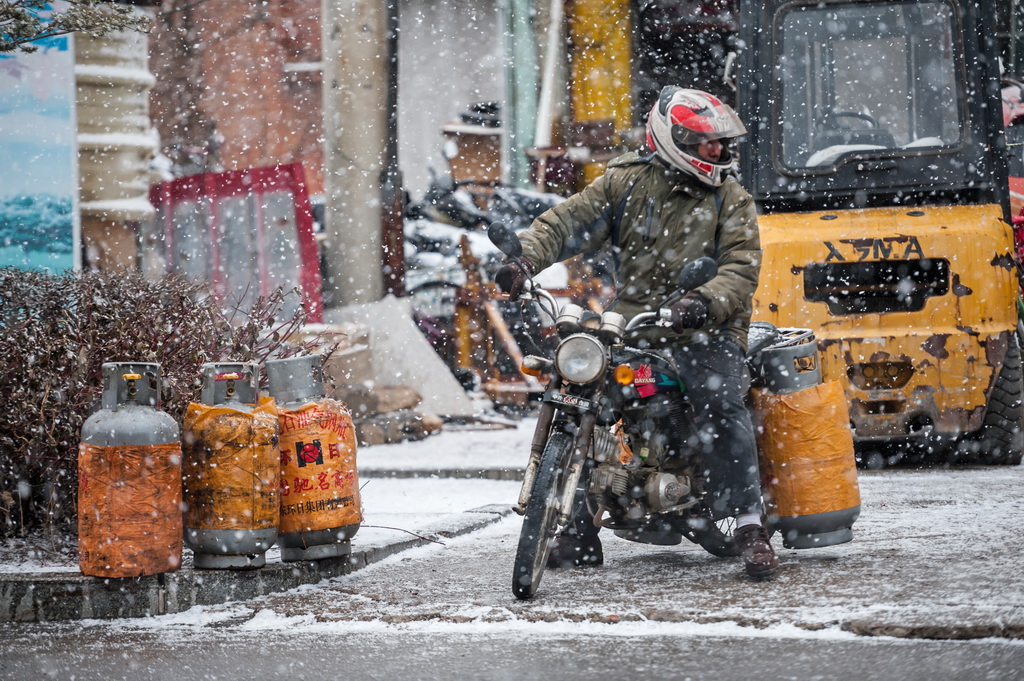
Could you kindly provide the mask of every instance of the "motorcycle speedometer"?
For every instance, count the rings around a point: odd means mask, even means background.
[[[607,360],[605,349],[599,340],[587,334],[579,333],[566,337],[560,344],[556,352],[555,361],[556,368],[563,378],[571,383],[580,384],[590,383],[602,376],[606,368]]]

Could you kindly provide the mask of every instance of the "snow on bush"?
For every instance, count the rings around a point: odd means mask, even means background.
[[[55,541],[75,532],[78,447],[82,423],[101,406],[101,365],[105,362],[158,362],[167,388],[161,408],[179,420],[189,402],[198,399],[200,365],[217,361],[263,361],[269,357],[281,358],[314,351],[317,339],[297,345],[288,341],[306,322],[305,312],[283,315],[284,291],[256,299],[249,310],[223,310],[202,286],[172,275],[155,281],[129,271],[52,274],[3,267],[0,271],[0,380],[4,402],[0,426],[0,539],[43,530]]]

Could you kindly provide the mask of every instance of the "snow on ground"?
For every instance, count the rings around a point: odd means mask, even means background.
[[[527,418],[510,428],[501,427],[485,428],[447,427],[440,433],[419,441],[362,448],[358,453],[358,464],[360,471],[398,470],[523,469],[526,464],[536,418]]]
[[[364,521],[353,542],[353,550],[362,550],[387,544],[397,534],[403,534],[429,526],[431,534],[443,531],[447,523],[454,526],[459,515],[467,511],[494,504],[514,505],[521,483],[512,481],[441,478],[419,479],[387,478],[372,478],[362,481],[362,493]]]
[[[811,551],[780,550],[783,567],[775,579],[757,584],[740,577],[738,562],[713,558],[688,543],[670,548],[627,543],[604,534],[606,563],[600,570],[549,571],[535,600],[519,602],[510,594],[511,566],[520,520],[514,515],[473,534],[409,550],[352,574],[242,603],[202,607],[158,618],[91,624],[126,633],[149,632],[175,639],[219,634],[256,637],[298,634],[334,636],[396,632],[443,635],[453,633],[532,636],[587,635],[620,638],[655,636],[851,640],[863,634],[903,637],[900,626],[916,627],[911,638],[959,638],[955,632],[1019,648],[1024,642],[1003,633],[979,634],[969,627],[1024,623],[1023,599],[1014,567],[1016,544],[981,560],[971,555],[994,548],[987,538],[957,554],[947,552],[977,531],[988,510],[1008,516],[997,523],[1020,521],[1019,503],[1011,496],[954,525],[918,527],[917,504],[906,489],[918,490],[930,473],[902,486],[898,473],[872,473],[864,476],[866,521],[850,544]],[[982,483],[1002,478],[994,488],[1004,493],[1007,484],[1024,482],[1022,471],[960,471]],[[956,472],[938,471],[937,481],[948,480]]]
[[[511,594],[511,565],[521,521],[514,515],[475,533],[406,551],[352,574],[247,602],[205,607],[149,620],[120,621],[112,626],[137,631],[177,632],[186,637],[214,629],[255,635],[297,631],[339,635],[384,631],[552,634],[589,631],[606,636],[681,635],[843,639],[857,635],[1000,640],[1011,646],[1024,645],[1024,591],[1021,587],[1019,527],[1024,526],[1024,466],[861,472],[862,510],[851,543],[805,551],[784,549],[776,537],[782,568],[772,580],[756,584],[742,577],[738,561],[716,559],[690,543],[666,547],[629,543],[603,532],[606,562],[600,570],[548,571],[536,599],[520,603]],[[516,481],[369,478],[365,491],[368,524],[376,524],[375,513],[417,516],[421,507],[442,514],[493,503],[510,503],[519,488]],[[515,431],[451,432],[411,445],[372,449],[365,457],[381,467],[417,457],[427,457],[440,468],[483,467],[478,458],[499,462],[528,446],[530,422]]]
[[[467,626],[474,632],[593,630],[615,637],[642,634],[802,637],[845,637],[857,634],[935,638],[999,637],[1009,645],[1024,645],[1024,590],[1021,586],[1019,529],[1024,525],[1024,466],[945,469],[861,471],[862,510],[851,543],[805,551],[784,549],[776,538],[782,566],[774,579],[756,585],[742,577],[738,562],[713,558],[690,543],[667,547],[633,544],[604,533],[606,564],[599,570],[549,571],[535,600],[521,603],[511,596],[511,566],[521,522],[515,514],[472,534],[405,551],[352,574],[246,602],[202,607],[164,617],[87,625],[198,636],[213,629],[252,634],[295,631],[343,634],[391,629],[438,633]],[[520,486],[516,481],[443,478],[393,478],[368,475],[368,470],[521,467],[526,458],[533,422],[528,420],[513,430],[449,430],[416,443],[365,448],[359,452],[365,520],[352,545],[370,547],[406,530],[435,523],[487,504],[512,504]]]
[[[488,480],[462,480],[451,478],[415,479],[393,478],[371,478],[361,480],[364,521],[353,541],[353,550],[363,550],[380,547],[391,543],[397,535],[406,540],[410,533],[418,534],[428,526],[431,532],[438,532],[455,523],[457,516],[466,511],[492,504],[514,505],[519,489],[519,482]],[[0,543],[0,573],[79,573],[78,558],[73,546],[57,553],[44,538],[34,537],[28,540],[14,539]],[[280,548],[275,546],[266,553],[267,563],[280,562]],[[191,552],[186,548],[184,552],[184,565],[191,564]]]

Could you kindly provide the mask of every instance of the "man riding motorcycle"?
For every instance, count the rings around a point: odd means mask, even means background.
[[[675,289],[683,266],[702,256],[712,256],[718,262],[718,275],[673,304],[671,329],[650,329],[631,341],[667,352],[673,357],[697,414],[699,441],[708,475],[711,508],[715,521],[735,517],[735,535],[748,575],[760,579],[773,573],[779,564],[761,522],[762,504],[754,429],[744,402],[750,381],[745,354],[753,294],[757,286],[761,255],[755,209],[751,196],[726,172],[733,163],[726,142],[747,132],[744,125],[730,107],[704,91],[665,86],[647,118],[647,143],[654,154],[628,153],[610,162],[606,172],[582,191],[539,216],[521,236],[523,257],[504,265],[495,276],[496,284],[516,301],[527,278],[553,264],[610,242],[617,261],[618,297],[611,307],[628,318],[642,311],[651,311]],[[575,503],[578,510],[570,527],[555,540],[548,567],[600,565],[603,561],[601,542],[585,503]]]

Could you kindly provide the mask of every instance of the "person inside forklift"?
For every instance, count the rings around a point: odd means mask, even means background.
[[[752,298],[757,286],[761,255],[755,210],[751,197],[729,173],[734,161],[727,143],[747,132],[734,109],[704,91],[670,86],[663,88],[647,119],[647,143],[653,154],[628,153],[610,162],[606,172],[583,190],[538,217],[520,237],[523,247],[522,266],[510,261],[496,273],[496,284],[516,301],[528,276],[567,258],[609,242],[617,254],[618,297],[612,305],[628,318],[644,310],[652,310],[673,290],[684,265],[706,254],[716,258],[720,270],[716,278],[688,293],[672,306],[672,329],[656,329],[641,341],[672,354],[698,415],[713,519],[733,524],[735,538],[749,576],[760,579],[773,573],[779,564],[762,523],[762,502],[754,430],[744,402],[751,379],[744,361]],[[548,567],[600,565],[603,561],[602,544],[585,504],[575,504],[583,509],[554,543]]]

